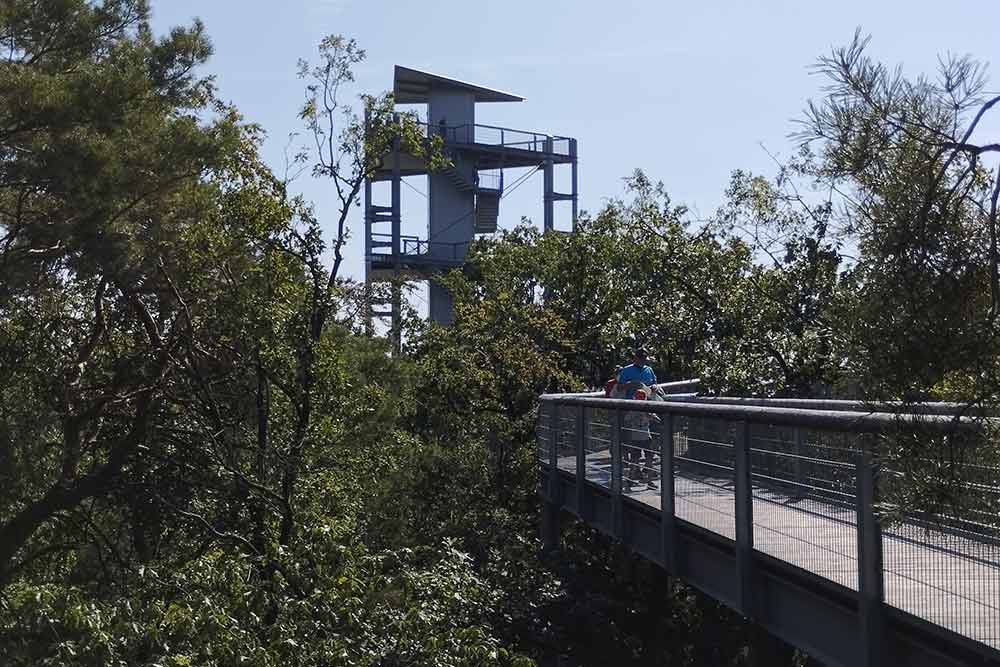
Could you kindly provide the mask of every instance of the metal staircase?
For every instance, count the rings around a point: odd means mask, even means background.
[[[459,153],[455,151],[450,157],[452,162],[445,172],[449,180],[458,192],[475,192],[475,205],[474,234],[496,233],[498,226],[499,204],[503,190],[503,182],[502,169],[495,173],[480,174],[477,166],[472,166],[473,179],[471,183],[465,174],[467,170]]]
[[[476,194],[476,205],[474,229],[474,233],[478,234],[495,233],[497,230],[497,223],[499,211],[499,201],[501,197],[501,190],[479,189]]]
[[[475,184],[469,182],[467,178],[463,175],[458,158],[452,158],[452,164],[447,168],[446,173],[456,190],[463,192],[468,192],[476,189]]]

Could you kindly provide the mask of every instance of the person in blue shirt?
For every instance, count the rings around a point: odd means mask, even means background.
[[[653,488],[651,480],[655,477],[654,462],[654,451],[651,440],[652,436],[649,427],[649,416],[639,412],[629,412],[626,416],[621,440],[623,449],[623,461],[628,467],[623,473],[624,483],[630,487],[632,483],[649,482],[649,488]],[[633,351],[633,363],[621,369],[617,376],[617,387],[624,392],[624,399],[634,399],[639,388],[645,386],[645,392],[652,391],[657,381],[654,371],[647,363],[647,356],[644,348],[636,347]],[[644,457],[647,464],[641,464]]]
[[[617,379],[618,384],[625,387],[625,399],[632,399],[636,390],[643,384],[652,387],[657,381],[654,371],[646,362],[647,357],[645,349],[637,346],[633,351],[633,363],[621,369]]]

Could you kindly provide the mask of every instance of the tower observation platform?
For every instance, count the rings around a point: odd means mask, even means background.
[[[531,169],[518,178],[519,182],[540,170],[543,176],[543,230],[555,230],[555,202],[569,202],[574,228],[578,211],[577,142],[574,138],[476,123],[476,105],[480,103],[524,101],[520,96],[396,65],[393,91],[397,104],[427,104],[427,112],[419,121],[426,138],[440,137],[448,167],[431,172],[425,159],[396,147],[381,159],[381,166],[365,184],[365,252],[366,284],[371,295],[374,283],[390,283],[389,300],[369,298],[368,321],[386,320],[395,345],[399,346],[402,288],[405,282],[429,280],[429,317],[445,325],[452,320],[452,300],[447,290],[432,281],[433,275],[463,266],[469,248],[476,235],[496,232],[507,172]],[[402,234],[401,187],[404,177],[427,177],[427,235]],[[560,166],[570,169],[570,192],[555,191],[555,169]],[[376,202],[374,190],[379,183],[389,183],[388,201]]]

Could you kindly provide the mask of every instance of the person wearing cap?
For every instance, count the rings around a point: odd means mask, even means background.
[[[633,363],[626,366],[618,372],[617,383],[625,388],[625,399],[633,399],[636,390],[642,385],[653,386],[657,381],[655,373],[650,366],[646,364],[647,356],[644,347],[636,347],[633,351]]]

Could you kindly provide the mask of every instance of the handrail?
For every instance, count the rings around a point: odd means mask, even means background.
[[[728,405],[743,405],[767,407],[778,407],[840,411],[869,411],[897,413],[956,415],[995,416],[994,412],[979,407],[957,402],[919,402],[909,403],[901,401],[869,401],[834,399],[757,398],[751,398],[720,396],[697,396],[680,399],[674,399],[694,403]]]
[[[692,390],[696,391],[701,382],[699,378],[683,380],[654,384],[654,387],[661,390],[671,397],[672,400],[678,397],[692,397],[695,395],[687,393]],[[595,391],[558,394],[561,396],[577,396],[601,397],[605,396],[604,390],[593,390]]]
[[[501,130],[514,132],[518,132],[526,134],[536,134],[541,136],[545,136],[554,140],[563,140],[570,139],[570,137],[555,135],[550,135],[540,132],[529,131],[503,127],[477,123],[476,126],[491,129]]]
[[[443,140],[466,144],[478,144],[519,149],[533,152],[563,155],[570,155],[570,144],[572,138],[539,132],[474,123],[452,125],[419,121],[418,124],[425,127],[427,136],[440,136]],[[497,140],[483,141],[477,130],[486,130],[499,133]]]
[[[668,396],[666,401],[636,401],[628,399],[615,399],[559,394],[543,394],[539,400],[547,403],[638,412],[721,419],[751,423],[790,426],[801,426],[844,431],[852,433],[877,433],[900,425],[905,420],[909,426],[919,425],[936,432],[947,432],[979,430],[985,419],[954,415],[877,412],[856,412],[749,405],[711,404],[692,402],[688,399],[672,400]]]

